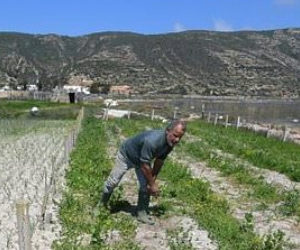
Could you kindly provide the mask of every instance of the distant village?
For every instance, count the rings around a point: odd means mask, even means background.
[[[97,87],[98,89],[93,88],[93,92],[91,89],[93,84],[92,80],[83,75],[78,76],[71,76],[66,85],[60,86],[56,86],[51,92],[74,93],[78,93],[86,95],[90,95],[92,93],[102,93],[101,87]],[[0,82],[0,92],[15,91],[25,91],[34,92],[39,91],[38,84],[34,84],[18,85],[13,88],[7,84]],[[106,93],[114,95],[114,94],[119,95],[129,95],[133,93],[131,86],[127,85],[107,85],[106,89]]]

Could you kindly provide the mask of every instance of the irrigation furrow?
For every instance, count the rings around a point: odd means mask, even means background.
[[[29,200],[30,205],[29,212],[32,235],[32,249],[51,249],[52,240],[57,238],[60,231],[60,226],[58,222],[58,207],[53,204],[51,199],[57,196],[56,189],[59,189],[63,182],[65,165],[64,156],[63,129],[61,125],[68,126],[68,123],[64,124],[59,122],[57,127],[52,124],[42,131],[37,132],[32,130],[18,136],[2,136],[0,144],[0,168],[1,172],[0,193],[0,221],[1,225],[0,236],[0,249],[18,249],[17,245],[18,239],[17,234],[16,207],[16,200],[21,199]],[[47,197],[45,218],[41,218],[41,213],[45,194]],[[51,189],[46,189],[45,185],[51,187]]]
[[[237,184],[234,181],[227,177],[223,177],[220,172],[214,169],[207,167],[206,164],[184,154],[175,151],[172,156],[172,160],[181,164],[187,167],[195,178],[205,178],[210,184],[213,191],[219,193],[227,199],[231,207],[233,216],[240,220],[245,220],[245,215],[251,213],[253,217],[254,229],[261,236],[271,232],[275,232],[279,230],[283,232],[287,240],[296,245],[296,249],[300,249],[300,226],[296,218],[280,218],[275,212],[275,207],[270,207],[263,210],[258,210],[258,203],[248,197],[246,198],[248,192],[247,188]]]
[[[300,183],[298,182],[293,181],[285,175],[275,171],[258,167],[250,163],[246,160],[239,158],[238,158],[234,155],[223,151],[218,149],[214,149],[211,151],[215,153],[219,156],[230,160],[242,166],[247,169],[251,170],[251,174],[255,177],[259,178],[263,177],[266,182],[267,183],[279,188],[281,188],[287,191],[298,190],[300,190]],[[199,138],[193,135],[189,134],[187,134],[187,138],[185,138],[189,143],[194,142],[200,142],[205,143],[204,141]]]

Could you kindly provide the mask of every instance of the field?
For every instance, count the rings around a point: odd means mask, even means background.
[[[33,242],[33,248],[42,247],[49,249],[53,240],[60,230],[60,225],[58,222],[58,207],[53,203],[60,200],[64,186],[64,182],[65,170],[68,164],[67,150],[71,147],[67,144],[69,140],[69,135],[77,121],[69,114],[78,113],[78,107],[70,107],[67,113],[65,107],[46,103],[32,102],[21,102],[11,103],[1,103],[2,115],[6,117],[0,120],[0,167],[1,171],[0,206],[0,218],[1,224],[0,239],[0,249],[18,249],[18,225],[16,208],[16,204],[26,202],[29,204],[29,209],[30,221],[27,226],[30,228],[30,236]],[[38,106],[45,109],[37,115],[33,116],[27,111],[33,105]],[[51,112],[57,113],[54,120],[52,115],[44,116],[51,108]],[[61,107],[65,110],[61,113]],[[56,107],[59,109],[52,109]]]
[[[137,195],[137,187],[134,171],[129,171],[123,179],[121,184],[115,191],[110,203],[110,211],[100,207],[95,214],[95,207],[101,195],[102,185],[112,167],[117,150],[121,142],[132,135],[147,129],[162,128],[167,126],[159,121],[132,116],[130,120],[125,118],[104,120],[95,118],[102,111],[98,108],[85,107],[85,116],[75,145],[67,161],[64,149],[64,142],[72,127],[79,122],[73,118],[63,119],[58,117],[46,120],[46,114],[41,118],[10,120],[1,121],[1,165],[1,183],[8,183],[1,194],[2,203],[0,212],[2,224],[7,228],[1,237],[2,242],[12,250],[17,243],[14,206],[16,199],[22,197],[30,200],[30,219],[33,226],[32,246],[35,250],[47,243],[43,249],[49,249],[52,242],[52,249],[229,249],[300,249],[300,185],[300,146],[261,136],[248,131],[211,125],[199,120],[188,123],[188,129],[186,134],[165,163],[158,180],[161,191],[160,197],[151,200],[150,213],[154,216],[156,223],[153,227],[138,223],[134,217]],[[37,217],[42,214],[47,215],[52,214],[52,218],[44,220],[40,228]],[[49,202],[48,211],[41,213],[46,196]],[[48,107],[44,110],[55,109],[57,114],[67,106]],[[54,191],[48,196],[50,183],[55,181]],[[66,117],[67,112],[61,111],[62,117]],[[7,218],[14,218],[13,223]]]

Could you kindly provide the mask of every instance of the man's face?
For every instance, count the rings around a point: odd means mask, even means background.
[[[179,142],[181,138],[184,134],[184,132],[183,128],[181,124],[179,124],[176,126],[171,130],[167,130],[166,132],[166,136],[167,142],[169,146],[173,147]]]

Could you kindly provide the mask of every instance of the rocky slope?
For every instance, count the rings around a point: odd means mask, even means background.
[[[39,88],[45,90],[65,84],[75,77],[82,83],[93,84],[95,89],[118,85],[129,85],[133,93],[146,94],[165,94],[240,95],[265,96],[281,96],[298,97],[300,93],[300,29],[285,29],[285,30],[228,32],[190,31],[160,35],[144,35],[129,33],[106,32],[77,37],[70,37],[54,35],[34,35],[15,33],[0,33],[0,87],[8,83],[12,86],[32,84],[37,83]]]

